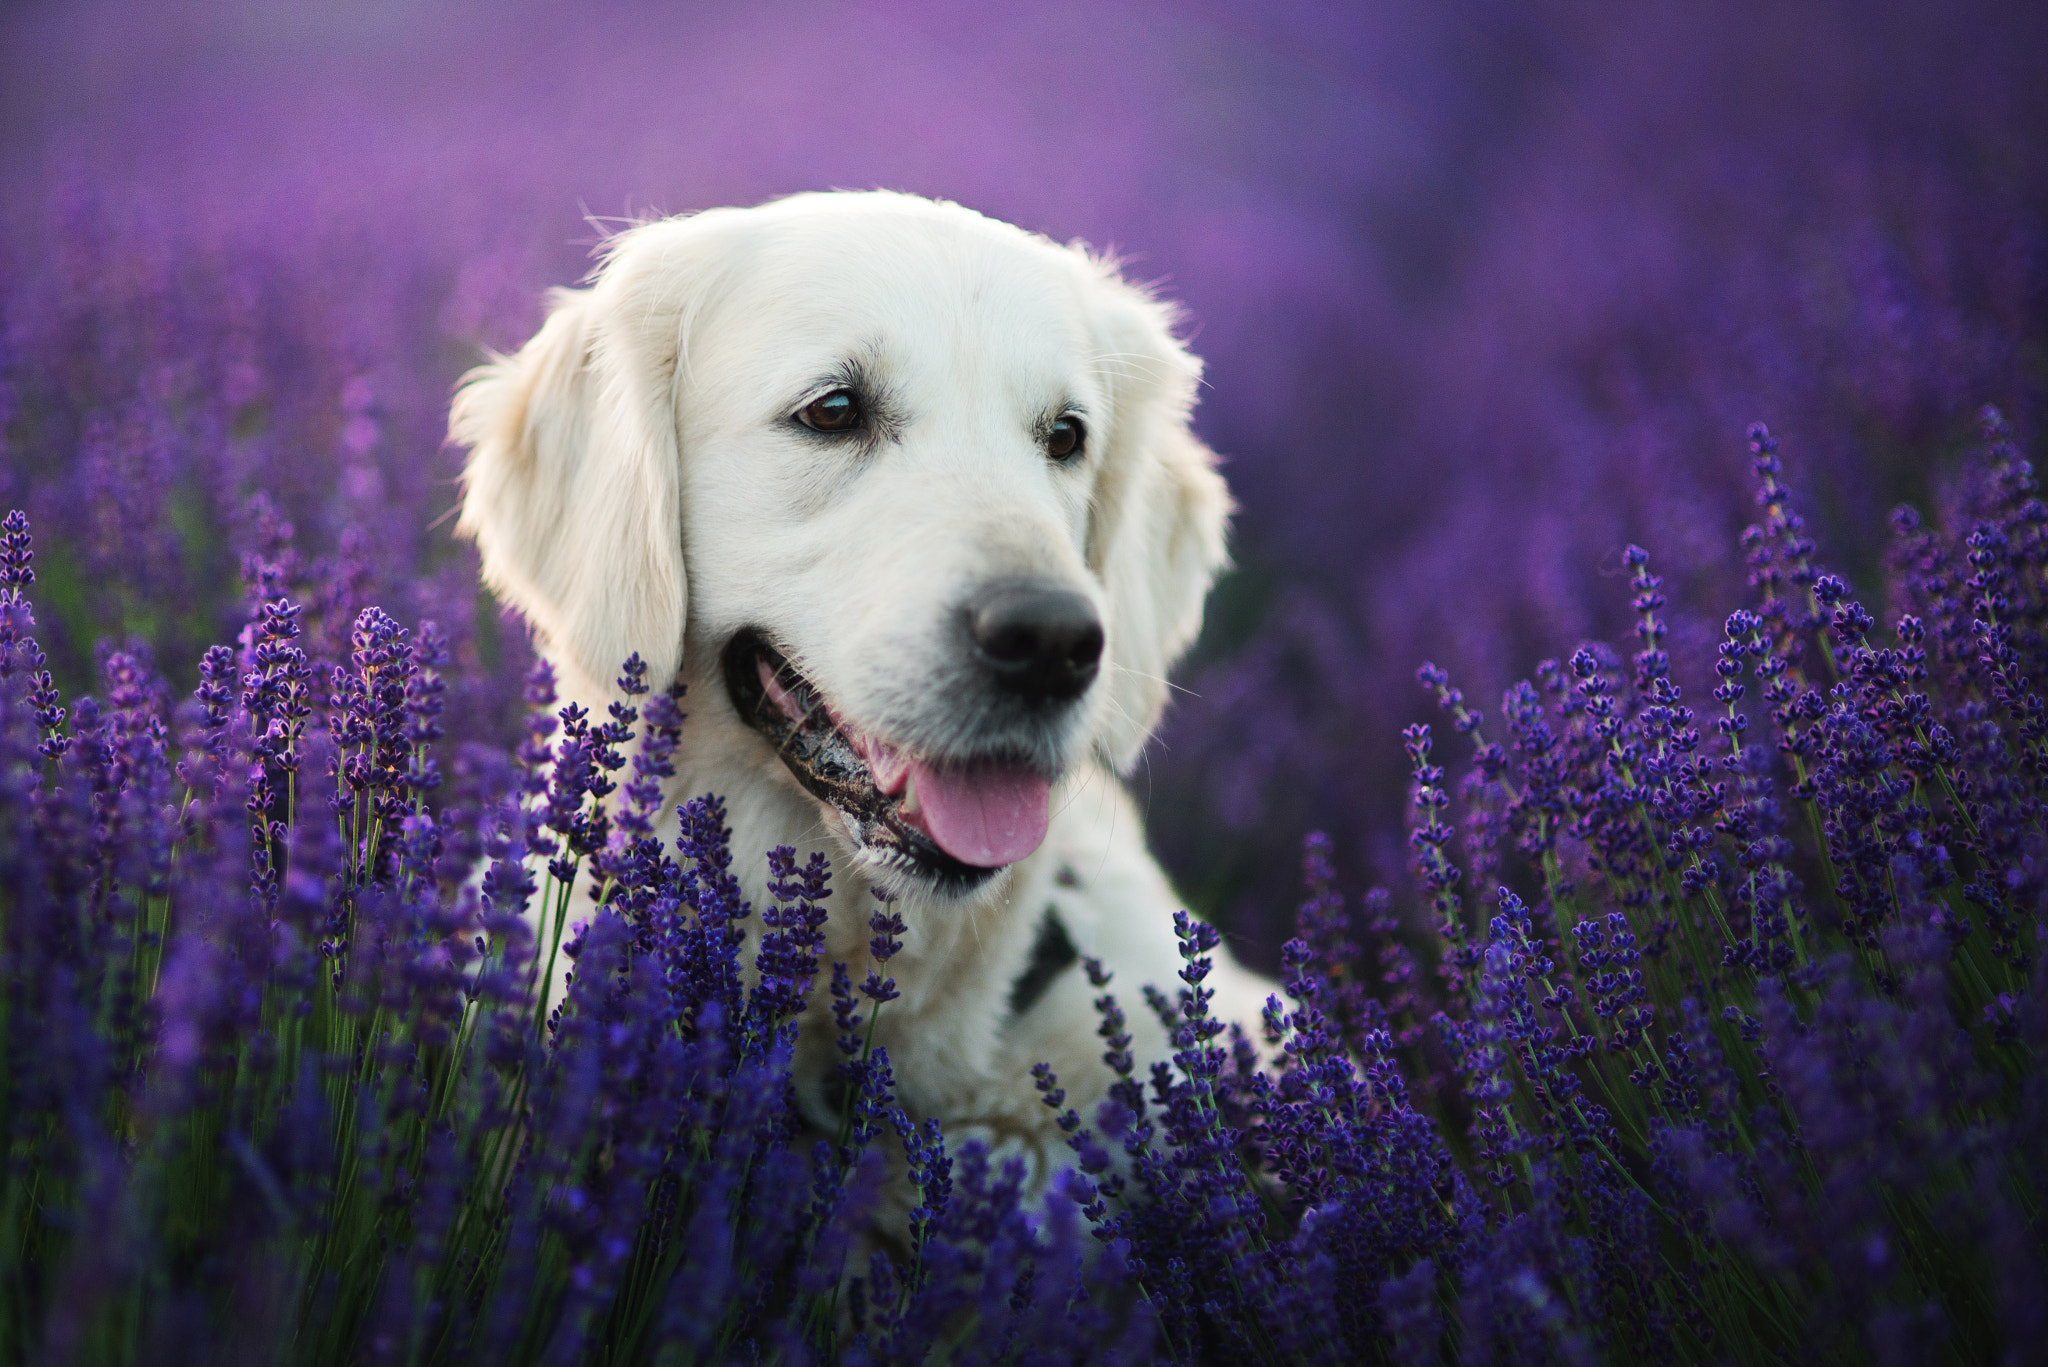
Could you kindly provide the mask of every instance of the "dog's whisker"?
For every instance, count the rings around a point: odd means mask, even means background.
[[[1157,683],[1170,690],[1191,697],[1202,696],[1190,689],[1176,683],[1168,677],[1147,672],[1112,662],[1105,662],[1105,667],[1111,671]]]

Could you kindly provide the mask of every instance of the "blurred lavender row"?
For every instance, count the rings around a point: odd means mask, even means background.
[[[516,732],[524,641],[475,594],[473,564],[446,536],[456,462],[438,446],[450,383],[486,347],[516,344],[537,321],[540,290],[575,279],[609,216],[685,210],[823,187],[881,185],[946,196],[1051,235],[1113,247],[1185,305],[1209,372],[1200,421],[1242,500],[1237,575],[1221,589],[1182,700],[1141,776],[1156,841],[1190,897],[1270,954],[1302,829],[1328,828],[1339,868],[1360,882],[1403,880],[1400,726],[1421,716],[1411,670],[1426,655],[1487,698],[1562,640],[1627,631],[1621,547],[1650,545],[1665,570],[1674,669],[1694,692],[1745,571],[1734,535],[1749,518],[1744,423],[1770,419],[1828,563],[1873,587],[1885,510],[1906,497],[1928,505],[1942,473],[1924,453],[1960,448],[1978,403],[1999,403],[2026,445],[2039,429],[2048,346],[2048,98],[2038,80],[2048,17],[2020,5],[1526,5],[1398,2],[1371,6],[1071,5],[992,17],[947,6],[492,6],[16,5],[0,23],[0,505],[26,507],[39,530],[44,644],[64,680],[85,683],[102,635],[150,646],[174,680],[243,617],[234,570],[289,522],[344,596],[320,615],[344,622],[371,600],[448,630],[456,738],[506,740]]]

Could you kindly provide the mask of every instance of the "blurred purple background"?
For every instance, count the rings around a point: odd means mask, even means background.
[[[1769,420],[1828,562],[1869,582],[1892,503],[1928,497],[1978,403],[2000,403],[2032,445],[2048,380],[2048,6],[2024,5],[1391,3],[1372,5],[969,5],[10,5],[0,25],[0,495],[34,515],[60,664],[83,681],[96,634],[147,636],[176,685],[236,618],[232,577],[249,493],[269,491],[316,552],[345,545],[393,608],[451,620],[479,666],[464,715],[479,737],[505,722],[522,646],[476,602],[468,553],[446,537],[456,462],[438,447],[450,382],[488,345],[515,345],[537,322],[540,290],[576,279],[608,217],[748,202],[804,188],[886,186],[948,197],[1053,236],[1113,247],[1188,307],[1209,373],[1199,420],[1242,500],[1237,573],[1220,590],[1180,702],[1140,778],[1157,844],[1189,895],[1269,953],[1293,900],[1294,843],[1309,826],[1329,828],[1350,881],[1403,879],[1401,725],[1427,712],[1412,670],[1435,658],[1479,701],[1583,636],[1626,631],[1620,547],[1640,541],[1669,581],[1678,654],[1740,601],[1746,422]]]

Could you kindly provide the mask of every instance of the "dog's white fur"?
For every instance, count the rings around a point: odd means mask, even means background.
[[[1188,428],[1200,365],[1173,336],[1173,310],[1121,278],[1113,264],[946,203],[890,193],[832,193],[649,223],[611,238],[588,288],[555,291],[544,327],[520,350],[469,375],[453,405],[451,440],[469,449],[460,530],[478,542],[486,581],[529,620],[567,695],[601,712],[620,661],[633,652],[690,688],[664,837],[674,836],[674,800],[713,791],[727,798],[736,869],[759,906],[770,847],[825,850],[836,869],[825,956],[865,973],[871,885],[893,891],[910,930],[890,969],[903,996],[879,1020],[905,1107],[1044,1162],[1063,1153],[1028,1071],[1044,1059],[1086,1114],[1109,1082],[1086,976],[1071,967],[1020,1017],[1007,1004],[1051,906],[1080,950],[1111,967],[1144,1061],[1170,1051],[1138,988],[1178,988],[1172,890],[1145,847],[1139,817],[1121,782],[1167,702],[1166,673],[1198,631],[1206,589],[1223,562],[1229,498],[1211,455]],[[738,718],[720,676],[720,652],[736,629],[765,626],[841,715],[912,748],[942,753],[973,745],[974,718],[949,705],[945,624],[977,581],[1023,573],[1071,587],[1095,604],[1107,635],[1101,674],[1064,720],[1041,736],[1038,757],[1059,775],[1045,844],[969,896],[943,896],[852,843],[840,815],[800,788],[763,737]],[[798,429],[790,417],[851,363],[887,394],[896,426],[874,441],[828,443]],[[799,1095],[815,1123],[832,1124],[824,1083],[833,1058],[828,1002],[818,990],[798,1048]],[[1213,978],[1221,1014],[1255,1030],[1267,986],[1220,953]],[[1085,454],[1070,465],[1047,459],[1042,424],[1062,406],[1088,415]]]

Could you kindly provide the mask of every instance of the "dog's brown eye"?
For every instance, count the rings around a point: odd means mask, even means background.
[[[1047,452],[1053,459],[1063,461],[1070,459],[1081,451],[1085,436],[1085,427],[1078,418],[1067,415],[1059,418],[1050,427],[1047,437]]]
[[[858,397],[851,389],[839,388],[825,393],[800,410],[798,418],[806,426],[816,431],[832,433],[848,431],[860,426],[863,415]]]

